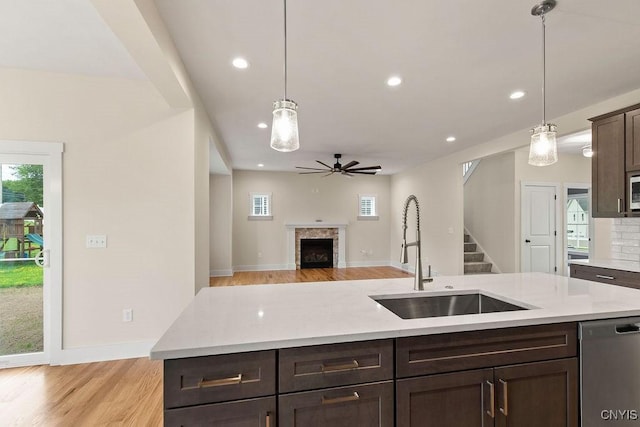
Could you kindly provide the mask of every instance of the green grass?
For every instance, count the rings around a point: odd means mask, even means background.
[[[32,261],[22,261],[8,262],[4,261],[0,263],[0,289],[5,288],[42,286],[43,282],[43,270]]]

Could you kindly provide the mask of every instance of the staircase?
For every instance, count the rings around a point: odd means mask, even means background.
[[[466,233],[464,236],[464,274],[484,274],[491,273],[492,267],[492,263],[484,261],[484,252],[478,251],[477,244],[471,241],[471,237]]]

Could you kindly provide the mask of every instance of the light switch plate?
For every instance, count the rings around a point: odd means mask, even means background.
[[[86,247],[89,248],[106,248],[107,246],[107,236],[105,235],[87,235],[86,238]]]

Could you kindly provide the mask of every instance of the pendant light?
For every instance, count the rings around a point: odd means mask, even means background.
[[[556,0],[545,0],[534,6],[531,11],[532,15],[541,17],[542,27],[542,45],[543,49],[542,74],[542,124],[531,130],[532,134],[531,139],[529,158],[528,163],[535,166],[546,166],[557,162],[556,125],[552,124],[546,123],[545,110],[545,86],[546,70],[545,31],[545,14],[551,11],[556,5]]]
[[[299,149],[299,141],[297,117],[297,105],[293,100],[287,99],[287,21],[286,0],[284,0],[284,97],[278,100],[273,103],[273,120],[270,147],[281,152],[290,152]]]

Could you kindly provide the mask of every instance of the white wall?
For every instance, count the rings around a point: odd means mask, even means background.
[[[0,69],[0,139],[55,141],[66,144],[63,159],[64,270],[63,275],[63,348],[72,348],[134,342],[152,342],[158,338],[194,295],[194,205],[193,200],[194,110],[171,110],[149,82],[18,70]],[[85,249],[86,234],[107,234],[108,246],[105,250]],[[133,308],[134,321],[126,324],[121,321],[123,308]]]
[[[284,269],[287,263],[287,245],[285,224],[295,222],[313,222],[319,219],[325,222],[349,222],[346,231],[346,260],[348,266],[369,265],[388,265],[390,257],[389,250],[389,186],[390,178],[386,176],[358,176],[351,178],[336,175],[324,178],[316,175],[302,175],[295,173],[273,172],[233,171],[233,264],[235,270],[274,269]],[[272,192],[273,221],[249,220],[249,195],[253,192]],[[358,194],[373,194],[378,195],[379,221],[358,221]]]
[[[395,175],[391,179],[391,206],[400,205],[409,194],[415,193],[425,205],[422,221],[427,224],[427,232],[423,234],[423,247],[425,255],[436,270],[443,274],[461,274],[463,270],[463,189],[460,165],[464,162],[511,150],[527,145],[530,139],[529,129],[524,129],[494,140],[484,143],[423,164]],[[636,103],[640,96],[640,89],[628,93],[554,119],[550,121],[558,125],[561,134],[569,134],[591,127],[588,118]],[[400,247],[402,237],[400,227],[391,226],[391,247]],[[391,209],[391,224],[401,224],[401,212]],[[450,228],[453,233],[449,235]]]
[[[210,177],[210,245],[210,276],[229,276],[233,274],[232,253],[232,227],[233,183],[231,175],[226,175],[212,174]]]
[[[515,210],[516,220],[516,258],[519,272],[521,257],[521,223],[520,219],[521,213],[521,191],[520,182],[554,183],[560,185],[560,190],[564,192],[565,184],[591,184],[591,159],[579,154],[568,155],[560,153],[558,162],[552,165],[544,167],[532,166],[528,164],[528,149],[516,150],[516,206]],[[560,236],[566,236],[566,194],[557,194],[560,205],[560,216],[558,220],[557,229]],[[566,271],[566,265],[558,265],[558,271],[565,275]],[[561,245],[565,246],[565,240],[560,238]]]
[[[464,224],[467,229],[495,265],[494,271],[509,273],[517,271],[515,253],[513,249],[516,219],[515,214],[515,153],[511,151],[482,159],[464,185]]]

